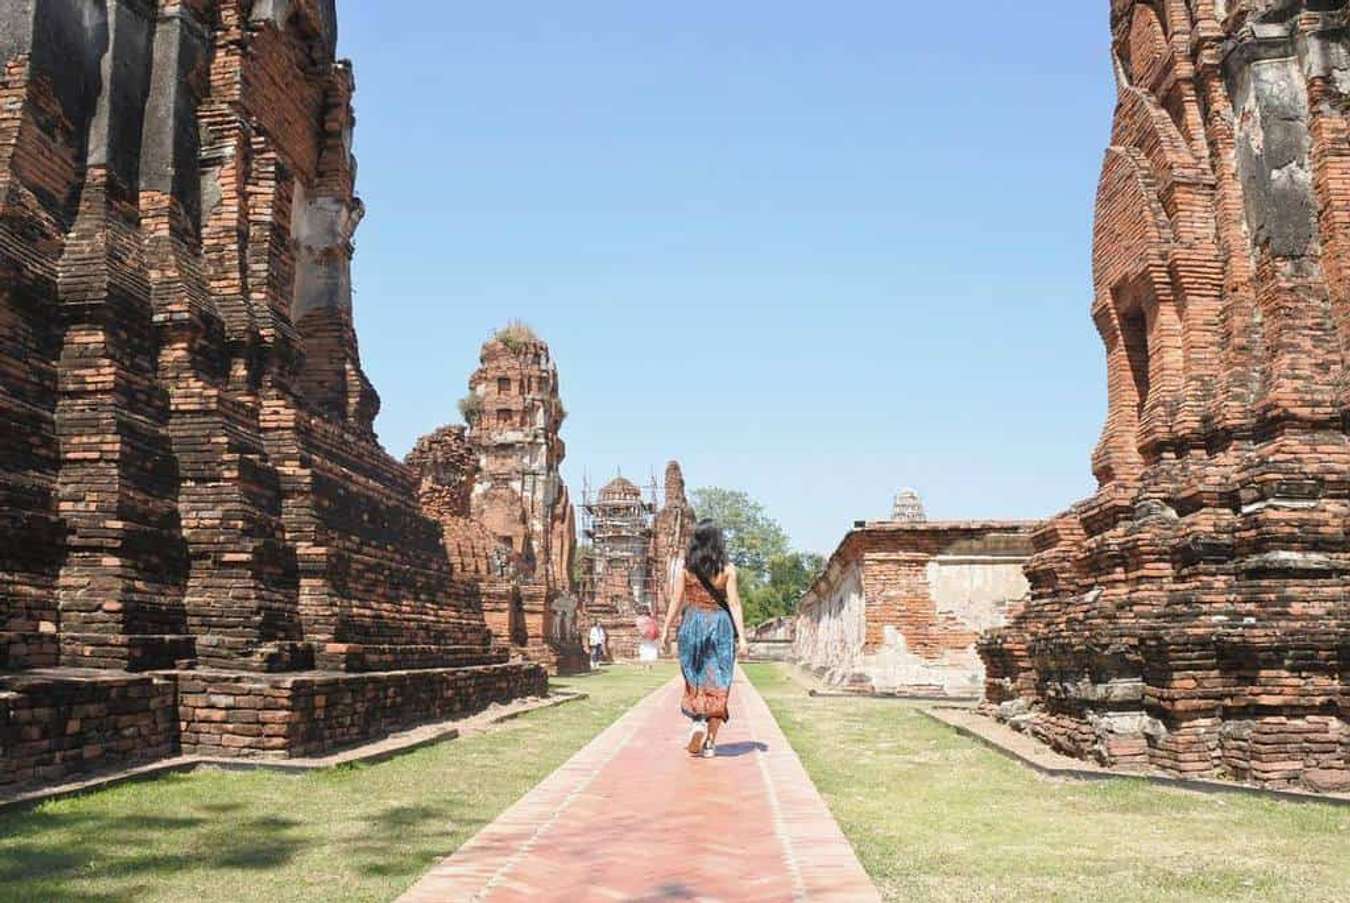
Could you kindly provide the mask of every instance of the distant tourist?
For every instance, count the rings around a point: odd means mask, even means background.
[[[636,619],[636,626],[639,639],[639,661],[644,670],[651,670],[654,664],[659,659],[659,652],[657,641],[660,636],[660,628],[655,619],[649,615],[643,614]]]
[[[606,633],[602,625],[598,622],[591,627],[589,637],[592,667],[599,667],[605,656],[605,645],[607,638]]]
[[[728,560],[722,531],[713,521],[703,520],[698,523],[685,558],[683,576],[674,584],[674,596],[659,638],[664,647],[676,617],[682,617],[677,635],[681,668],[685,683],[681,712],[692,721],[687,746],[689,753],[709,758],[715,756],[717,733],[729,717],[728,708],[729,694],[734,675],[737,649],[743,655],[747,653],[741,602],[738,591],[736,569]]]

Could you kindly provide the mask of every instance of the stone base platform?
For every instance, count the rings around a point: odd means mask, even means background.
[[[759,662],[788,662],[792,660],[793,648],[791,642],[772,640],[760,640],[752,639],[748,641],[750,661]]]
[[[577,643],[568,645],[549,643],[533,644],[513,650],[525,660],[541,665],[552,675],[568,675],[588,672],[590,668],[589,653]]]
[[[56,784],[87,774],[153,762],[181,755],[221,758],[286,759],[317,756],[380,739],[420,725],[469,716],[495,703],[548,695],[548,674],[536,664],[521,662],[409,671],[358,673],[315,671],[277,674],[206,670],[166,671],[144,674],[82,669],[52,669],[0,674],[0,794]]]
[[[1350,807],[1350,793],[1312,792],[1304,789],[1267,787],[1216,778],[1179,776],[1155,770],[1108,767],[1058,753],[1047,744],[971,708],[960,708],[942,705],[918,708],[922,714],[1047,777],[1077,780],[1131,780],[1205,793],[1249,795],[1302,803],[1321,803]]]
[[[71,775],[176,755],[178,748],[178,715],[174,680],[159,676],[80,669],[45,669],[0,675],[0,792],[18,786],[54,783]]]
[[[368,673],[314,672],[268,675],[210,671],[176,672],[183,753],[208,756],[282,758],[310,756],[377,738],[421,723],[445,720],[471,714],[493,703],[505,703],[522,696],[544,696],[547,692],[547,675],[541,667],[525,662],[457,668]]]
[[[588,694],[579,692],[557,692],[541,698],[523,697],[504,705],[493,705],[469,717],[426,724],[373,741],[322,756],[284,759],[211,757],[192,755],[179,755],[149,763],[99,771],[77,777],[64,783],[14,791],[0,791],[0,813],[107,789],[131,782],[153,779],[167,774],[187,774],[203,768],[234,772],[261,771],[278,774],[299,775],[350,765],[374,765],[425,747],[488,731],[500,724],[543,709],[553,708],[589,698]]]
[[[979,701],[979,695],[949,692],[947,688],[939,684],[908,684],[878,689],[870,678],[862,673],[833,670],[796,661],[794,671],[806,681],[811,695],[825,697],[851,697],[963,703],[974,703]]]

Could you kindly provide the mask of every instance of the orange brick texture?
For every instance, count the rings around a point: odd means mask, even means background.
[[[1109,396],[1108,420],[1092,461],[1099,491],[1040,529],[1027,571],[1034,596],[1010,626],[984,641],[988,707],[1064,752],[1119,766],[1159,769],[1176,775],[1223,775],[1265,786],[1350,789],[1350,621],[1346,598],[1350,550],[1345,526],[1350,507],[1346,358],[1350,343],[1350,283],[1345,272],[1350,234],[1350,80],[1346,3],[1291,0],[1168,0],[1161,2],[1112,1],[1110,19],[1119,98],[1096,205],[1093,317],[1106,348]]]
[[[352,69],[334,58],[336,26],[333,0],[109,0],[108,4],[13,3],[0,6],[0,520],[0,669],[74,668],[133,673],[193,666],[256,674],[319,668],[340,672],[498,666],[524,689],[538,676],[494,649],[478,603],[454,584],[438,526],[418,509],[415,474],[385,453],[372,431],[379,400],[361,368],[351,310],[351,240],[364,209],[354,193]],[[0,725],[0,760],[8,761],[24,740]],[[98,739],[97,719],[79,721],[89,749],[116,750]],[[73,705],[87,706],[78,675],[64,672]]]
[[[674,586],[672,576],[682,565],[697,522],[697,516],[686,494],[686,486],[681,466],[677,461],[669,461],[666,467],[664,478],[663,505],[653,520],[648,567],[653,575],[652,614],[660,621],[668,610]]]
[[[571,574],[576,544],[575,512],[560,471],[566,448],[558,433],[566,416],[560,399],[558,374],[547,345],[521,326],[507,327],[482,347],[480,368],[470,376],[469,387],[474,404],[465,409],[469,427],[444,427],[421,439],[405,461],[421,477],[420,498],[423,513],[441,523],[457,586],[479,602],[488,626],[498,643],[517,657],[539,663],[554,673],[586,669],[588,663],[578,636]]]

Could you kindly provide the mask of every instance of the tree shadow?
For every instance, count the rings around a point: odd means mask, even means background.
[[[285,865],[300,852],[305,843],[295,834],[303,823],[290,819],[273,817],[247,819],[100,814],[88,811],[76,814],[40,809],[0,819],[0,865],[0,900],[139,900],[153,893],[158,881],[189,870],[259,871]],[[98,882],[114,882],[119,888],[113,893],[89,892],[81,888]],[[219,829],[205,850],[196,841],[203,830]]]
[[[368,817],[365,821],[369,827],[360,840],[349,842],[347,851],[358,863],[359,872],[365,876],[386,878],[395,877],[414,878],[421,874],[434,862],[486,825],[487,821],[465,797],[457,796],[430,804],[393,806]]]

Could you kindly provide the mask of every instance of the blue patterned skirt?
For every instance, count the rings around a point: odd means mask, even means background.
[[[679,655],[685,686],[681,709],[685,716],[692,718],[729,720],[728,703],[735,665],[735,649],[734,628],[730,614],[720,607],[714,610],[691,606],[685,609],[678,633]]]

